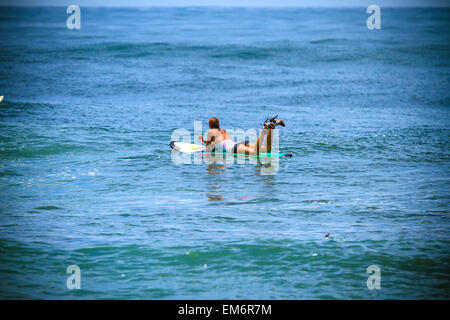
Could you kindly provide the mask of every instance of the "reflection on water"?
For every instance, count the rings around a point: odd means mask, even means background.
[[[221,186],[220,182],[221,182],[220,176],[223,176],[224,170],[227,168],[222,165],[223,166],[218,166],[214,164],[209,164],[206,170],[208,174],[206,188],[206,194],[207,198],[211,201],[223,201],[228,199],[219,194],[213,194],[207,192],[211,192],[209,191],[220,192],[221,190]]]
[[[225,201],[228,203],[252,200],[265,198],[271,196],[275,191],[274,187],[276,182],[275,175],[273,174],[262,174],[262,170],[267,170],[266,172],[273,170],[272,166],[269,164],[259,164],[255,165],[247,163],[243,165],[237,165],[237,174],[235,169],[234,173],[238,177],[233,178],[232,166],[211,164],[206,167],[207,176],[206,191],[206,196],[209,201]],[[242,181],[249,181],[246,183],[256,184],[260,184],[260,191],[258,195],[242,194],[248,188],[241,189],[239,185],[232,185],[229,191],[227,192],[225,187],[225,191],[223,185],[232,183],[234,181],[238,181],[242,184]],[[234,191],[238,191],[241,192],[241,196],[235,197],[228,196]],[[252,165],[252,169],[246,170],[244,166],[247,166]],[[235,189],[239,187],[239,191]]]

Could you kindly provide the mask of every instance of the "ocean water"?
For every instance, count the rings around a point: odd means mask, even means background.
[[[449,231],[450,167],[450,9],[381,9],[381,30],[367,30],[365,9],[127,8],[81,8],[81,30],[68,30],[66,8],[0,8],[0,94],[6,97],[0,105],[0,298],[32,299],[413,299],[450,298],[450,235]],[[278,172],[262,176],[260,164],[173,164],[169,144],[173,130],[183,127],[193,135],[194,121],[202,121],[205,130],[209,117],[217,116],[223,128],[259,129],[267,116],[278,114],[288,124],[279,130],[279,151],[294,154],[292,159],[280,159]],[[81,270],[81,290],[68,290],[66,268],[76,264]],[[381,272],[381,289],[367,289],[367,267],[377,265]]]

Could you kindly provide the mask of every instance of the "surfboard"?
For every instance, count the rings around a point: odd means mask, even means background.
[[[205,147],[201,145],[196,145],[194,144],[177,141],[171,141],[170,143],[170,147],[176,151],[187,153],[201,153],[205,151]]]
[[[258,155],[252,155],[232,153],[223,152],[217,153],[219,152],[206,152],[204,145],[199,145],[188,143],[177,141],[171,141],[170,146],[173,150],[185,153],[198,153],[214,155],[218,154],[227,155],[239,156],[252,157],[280,157],[278,158],[287,157],[292,157],[292,154],[280,153],[261,153]]]

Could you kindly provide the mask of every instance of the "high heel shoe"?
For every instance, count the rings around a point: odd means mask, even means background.
[[[269,121],[269,118],[267,118],[264,123],[264,125],[263,123],[264,129],[273,129],[275,128],[275,124],[273,122]]]
[[[277,115],[269,120],[271,121],[269,122],[274,123],[275,126],[280,125],[284,127],[285,127],[285,124],[283,120],[274,120],[279,116]]]

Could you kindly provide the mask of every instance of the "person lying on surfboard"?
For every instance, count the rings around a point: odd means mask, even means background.
[[[248,140],[236,143],[232,140],[225,130],[220,128],[219,121],[218,119],[214,117],[210,118],[208,123],[210,130],[208,129],[206,141],[201,134],[198,138],[201,142],[206,144],[205,152],[223,152],[235,154],[259,155],[261,153],[271,153],[272,143],[272,131],[277,125],[285,126],[284,120],[276,120],[277,116],[265,120],[263,128],[255,144],[250,143]],[[266,145],[261,145],[267,135]]]

